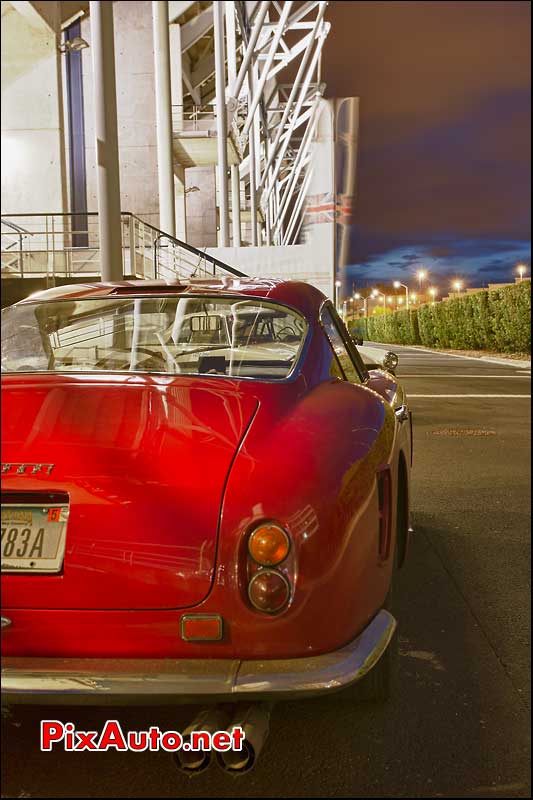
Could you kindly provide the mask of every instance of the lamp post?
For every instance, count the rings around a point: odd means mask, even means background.
[[[519,264],[517,268],[517,270],[519,277],[519,278],[520,283],[523,279],[527,271],[527,267],[523,264]]]
[[[405,288],[406,307],[409,308],[409,290],[408,286],[404,284],[399,281],[395,281],[393,285],[395,289],[396,288]]]
[[[431,287],[428,292],[430,296],[432,299],[432,304],[434,304],[438,293],[436,288],[435,287]]]
[[[369,316],[368,315],[368,307],[367,309],[368,298],[363,297],[359,294],[361,293],[356,293],[352,296],[354,300],[362,300],[363,302],[363,312],[365,317]]]
[[[339,290],[342,286],[342,282],[340,280],[336,280],[334,283],[334,305],[337,311],[339,310],[339,306],[338,301]]]
[[[462,291],[463,287],[463,282],[460,280],[455,280],[452,285],[452,289],[456,292],[459,293]]]
[[[375,299],[379,296],[381,297],[381,302],[383,303],[383,307],[385,308],[386,298],[386,294],[375,288],[374,288],[371,293],[371,297]]]
[[[419,269],[417,273],[418,280],[419,284],[419,290],[421,293],[422,289],[422,285],[423,281],[427,278],[427,270],[423,269]]]

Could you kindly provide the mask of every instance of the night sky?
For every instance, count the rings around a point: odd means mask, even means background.
[[[470,287],[512,280],[517,262],[530,263],[530,6],[529,2],[364,2],[335,0],[326,13],[333,26],[325,46],[323,73],[328,96],[359,96],[361,106],[357,200],[348,277],[359,287],[396,278],[410,280],[421,264],[430,270],[432,283],[447,290],[451,277],[462,277]]]

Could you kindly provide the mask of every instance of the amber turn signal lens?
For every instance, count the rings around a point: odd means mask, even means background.
[[[249,583],[248,592],[250,601],[257,610],[267,613],[276,613],[282,610],[287,604],[290,598],[290,586],[286,577],[276,570],[263,569],[256,573]]]
[[[248,546],[249,552],[253,559],[259,564],[263,566],[274,566],[279,564],[287,557],[290,547],[289,538],[283,529],[273,524],[264,524],[253,531],[248,540]]]

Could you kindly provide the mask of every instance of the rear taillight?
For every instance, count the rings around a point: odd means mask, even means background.
[[[256,528],[251,534],[248,541],[248,550],[253,559],[261,566],[275,566],[283,562],[289,553],[290,545],[288,536],[284,530],[279,526],[272,523],[267,523]]]
[[[250,533],[247,540],[247,563],[248,597],[250,603],[258,611],[269,614],[281,613],[289,604],[292,598],[295,575],[295,563],[289,535],[281,525],[268,521],[256,526]]]
[[[253,576],[249,583],[248,590],[248,594],[251,604],[258,610],[269,614],[277,613],[283,609],[289,602],[291,591],[288,579],[280,571],[272,569],[262,569]]]

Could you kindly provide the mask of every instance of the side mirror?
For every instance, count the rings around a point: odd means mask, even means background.
[[[383,367],[389,372],[393,373],[398,364],[398,358],[397,354],[391,351],[387,351],[383,359]]]
[[[358,346],[363,346],[363,338],[359,337],[355,337],[355,344]]]

